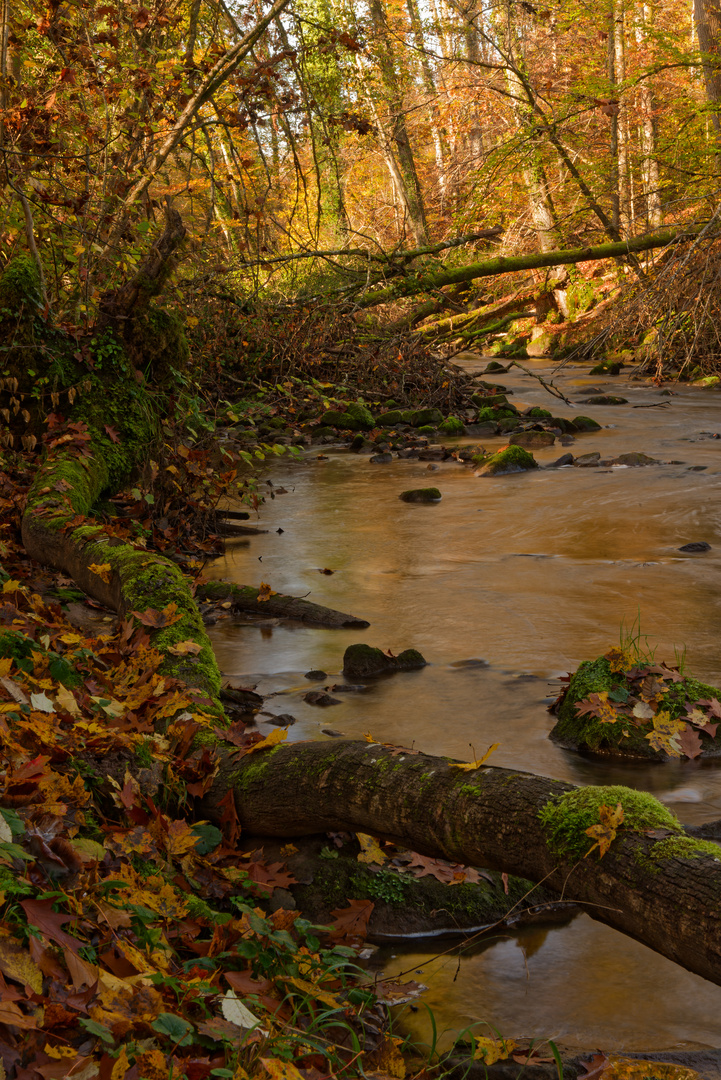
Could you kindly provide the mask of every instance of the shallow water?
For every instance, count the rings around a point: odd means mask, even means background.
[[[539,383],[515,371],[500,377],[518,406],[539,405],[563,416],[593,415],[605,428],[578,436],[571,452],[611,456],[636,449],[670,464],[640,468],[569,468],[487,480],[458,464],[397,461],[383,467],[340,449],[317,448],[299,462],[279,462],[271,474],[274,487],[288,490],[261,507],[258,524],[268,532],[229,546],[227,556],[213,564],[212,575],[302,596],[370,620],[367,631],[334,631],[294,625],[260,627],[221,623],[211,632],[222,671],[272,694],[265,708],[297,718],[288,738],[323,738],[327,726],[352,738],[369,731],[378,739],[467,759],[499,741],[492,763],[584,783],[621,783],[651,791],[668,802],[684,822],[721,818],[721,772],[718,765],[689,762],[636,766],[590,761],[553,746],[546,737],[553,723],[545,708],[559,690],[553,678],[618,642],[620,624],[640,623],[659,659],[674,661],[674,647],[685,646],[687,667],[697,676],[721,685],[721,438],[721,417],[715,392],[679,387],[670,398],[644,383],[599,382],[570,367],[558,380],[574,406],[553,402]],[[721,990],[584,916],[564,928],[529,929],[465,954],[456,978],[456,958],[428,966],[428,958],[440,950],[383,951],[377,959],[386,973],[423,967],[431,989],[425,997],[444,1026],[462,1027],[472,1019],[492,1022],[506,1034],[557,1035],[567,1044],[622,1049],[717,1044]],[[301,701],[308,689],[341,681],[344,648],[357,640],[399,651],[417,647],[430,663],[426,669],[376,681],[363,692],[342,694],[341,704],[323,709]],[[444,500],[430,507],[400,503],[401,489],[438,485]],[[629,397],[626,406],[600,408],[579,403],[593,385]],[[696,539],[712,544],[709,553],[683,555],[677,548]],[[561,455],[564,446],[533,452],[542,466]],[[302,677],[311,667],[325,670],[330,678],[313,685]],[[532,371],[548,376],[551,368],[529,361]],[[504,445],[501,437],[483,441],[490,450]]]

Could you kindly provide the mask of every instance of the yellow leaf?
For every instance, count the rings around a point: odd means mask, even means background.
[[[687,725],[685,720],[673,720],[668,711],[661,710],[653,718],[653,728],[645,737],[653,748],[666,753],[673,757],[680,757],[682,753],[681,746],[678,740],[679,736],[685,729]]]
[[[74,716],[78,715],[80,711],[79,707],[74,696],[70,690],[60,684],[55,695],[55,703],[64,711]]]
[[[69,632],[61,634],[59,640],[66,644],[77,644],[81,643],[84,639],[80,634]]]
[[[261,1058],[260,1060],[271,1078],[271,1080],[303,1080],[303,1075],[292,1063],[275,1059]]]
[[[622,804],[618,802],[615,810],[603,803],[599,808],[600,824],[594,824],[585,830],[586,834],[596,841],[584,857],[588,857],[595,848],[599,846],[599,858],[603,857],[608,850],[612,841],[617,836],[616,829],[624,821],[624,815]]]
[[[196,655],[201,652],[202,646],[191,640],[186,640],[169,647],[168,650],[171,654],[178,656],[191,655]]]
[[[125,1047],[123,1046],[118,1057],[113,1065],[110,1076],[110,1080],[123,1080],[130,1067],[129,1061]]]
[[[404,1080],[406,1073],[406,1065],[398,1045],[402,1041],[387,1035],[383,1043],[371,1056],[372,1068],[373,1072],[380,1075],[396,1078],[396,1080]]]
[[[276,728],[273,732],[260,742],[254,744],[246,751],[244,756],[251,754],[263,749],[275,746],[282,742],[287,738],[288,730]]]
[[[376,839],[366,834],[357,833],[356,836],[361,848],[361,850],[357,857],[357,861],[364,863],[372,863],[382,865],[385,861],[385,856]]]
[[[90,564],[89,568],[92,573],[100,577],[105,583],[109,583],[111,579],[112,568],[110,563],[105,563],[101,564]]]
[[[5,594],[16,591],[21,588],[21,581],[9,579],[3,583],[2,592]]]
[[[304,993],[325,1004],[332,1008],[340,1008],[341,1004],[338,998],[332,994],[321,989],[313,983],[296,977],[287,977],[281,976],[283,982],[287,984],[291,984]]]
[[[257,602],[265,602],[269,600],[272,595],[276,595],[269,584],[261,581],[260,587],[258,593]]]
[[[476,1037],[475,1042],[474,1060],[482,1060],[487,1067],[500,1060],[506,1060],[516,1047],[516,1041],[509,1039],[501,1039]]]
[[[77,1048],[70,1046],[53,1046],[49,1043],[44,1046],[44,1053],[48,1055],[51,1058],[57,1060],[61,1060],[65,1058],[73,1058],[77,1057]]]
[[[188,316],[186,319],[186,324],[192,328],[197,327],[199,320],[196,316]]]
[[[13,658],[0,658],[0,678],[6,677],[9,673],[12,667],[13,663]]]
[[[3,933],[0,937],[0,970],[4,975],[13,980],[28,985],[36,994],[41,994],[43,978],[42,973],[37,965],[23,946],[14,938]]]
[[[365,733],[364,734],[364,738],[367,742],[372,743],[376,743],[376,741],[369,732]]]
[[[463,771],[472,771],[477,769],[483,765],[500,744],[498,743],[493,743],[488,749],[482,758],[470,763],[452,763],[451,767],[459,769]]]

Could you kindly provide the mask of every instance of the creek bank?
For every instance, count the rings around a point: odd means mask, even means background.
[[[338,910],[347,907],[349,901],[367,901],[373,905],[368,924],[368,936],[371,941],[420,937],[467,935],[488,927],[519,927],[542,922],[565,923],[577,914],[578,906],[560,901],[556,895],[522,878],[509,875],[505,883],[501,873],[467,867],[442,860],[425,859],[402,849],[391,848],[388,855],[377,848],[378,863],[369,863],[356,836],[345,832],[294,839],[292,854],[284,843],[263,837],[249,838],[250,851],[262,846],[267,862],[283,861],[296,882],[287,885],[279,895],[273,897],[272,906],[300,910],[304,918],[325,925],[332,923]]]

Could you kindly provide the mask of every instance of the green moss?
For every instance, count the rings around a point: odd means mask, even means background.
[[[596,752],[619,750],[625,754],[661,759],[664,754],[652,748],[646,737],[648,727],[638,727],[623,715],[614,723],[601,722],[596,716],[577,713],[576,704],[594,694],[605,692],[612,693],[620,688],[622,693],[626,684],[623,674],[612,672],[609,662],[604,656],[594,660],[582,662],[570,680],[567,692],[558,710],[558,720],[551,734],[554,741],[578,749]],[[719,696],[719,690],[691,677],[685,677],[675,683],[667,683],[661,707],[673,719],[686,717],[686,703]]]
[[[452,416],[448,416],[439,426],[439,430],[447,435],[462,435],[465,430],[464,426],[461,420]]]
[[[443,420],[443,414],[436,408],[423,409],[413,410],[409,413],[404,413],[404,420],[407,418],[406,422],[410,423],[413,427],[418,428],[429,426],[433,428],[437,427]]]
[[[649,853],[649,857],[654,860],[669,859],[695,859],[710,856],[717,860],[721,860],[721,847],[710,841],[703,841],[685,836],[672,836],[664,839],[654,844]]]
[[[188,365],[190,354],[182,320],[176,312],[150,305],[133,320],[131,335],[131,347],[141,360],[143,366],[148,366],[154,382],[163,381],[173,377],[175,373],[183,371]]]
[[[600,806],[605,805],[615,808],[620,801],[624,812],[623,831],[633,830],[643,832],[648,829],[662,828],[677,834],[683,834],[682,827],[675,816],[651,795],[618,785],[578,788],[551,799],[540,811],[539,818],[544,828],[549,848],[558,855],[572,859],[582,858],[594,843],[586,834],[586,829],[600,821]]]
[[[514,445],[506,448],[492,456],[482,463],[482,475],[492,476],[531,470],[539,467],[532,454],[520,447]]]
[[[482,422],[497,421],[501,419],[515,419],[517,415],[515,411],[509,406],[503,406],[499,407],[483,407],[478,410],[477,422]]]
[[[575,417],[572,422],[578,431],[596,431],[601,429],[601,425],[591,418],[581,415]]]
[[[543,409],[539,407],[533,407],[526,415],[531,418],[551,418],[552,416],[551,412]]]

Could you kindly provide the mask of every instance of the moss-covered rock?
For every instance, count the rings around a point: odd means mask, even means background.
[[[506,448],[480,462],[475,475],[480,476],[497,476],[523,472],[538,468],[538,464],[530,453],[519,446],[512,445]]]
[[[591,418],[581,415],[573,418],[572,423],[577,431],[596,431],[601,429],[601,425]]]
[[[512,408],[514,412],[518,411],[513,406],[509,406],[506,394],[502,393],[486,395],[478,394],[474,393],[471,397],[472,403],[481,409],[497,406],[506,406]]]
[[[512,406],[508,404],[504,406],[492,407],[485,407],[478,410],[477,422],[481,422],[498,421],[502,419],[512,419],[517,418],[517,410]]]
[[[665,760],[670,756],[721,757],[721,734],[717,737],[714,708],[710,703],[721,695],[718,689],[661,664],[645,663],[620,649],[613,649],[606,655],[580,664],[556,708],[558,720],[550,735],[551,739],[565,748],[607,755]]]
[[[601,394],[599,395],[594,395],[585,400],[585,403],[600,406],[611,406],[627,404],[629,400],[617,395]]]
[[[528,430],[515,433],[510,436],[509,443],[513,446],[519,446],[525,449],[541,449],[553,445],[555,441],[555,437],[551,432],[532,430]]]
[[[416,649],[406,649],[397,656],[392,656],[378,648],[361,643],[350,646],[345,651],[343,661],[343,673],[347,678],[362,679],[392,672],[417,669],[426,666],[426,661]]]
[[[456,417],[449,416],[439,425],[439,429],[443,434],[450,435],[463,435],[465,431],[462,421]]]
[[[553,416],[550,411],[537,407],[533,407],[524,414],[527,417],[537,419],[549,419]]]
[[[432,408],[414,410],[403,414],[404,420],[412,426],[418,428],[429,425],[435,428],[443,421],[443,414],[439,409]]]
[[[320,419],[320,427],[325,428],[337,428],[343,430],[361,430],[361,426],[349,413],[338,410],[329,410],[324,413]]]
[[[403,492],[399,495],[399,499],[405,502],[410,503],[431,504],[440,502],[442,498],[441,492],[435,487],[417,489],[410,489]]]
[[[394,409],[379,416],[376,420],[376,425],[380,427],[389,428],[404,423],[403,417],[404,413],[402,410]]]
[[[430,436],[434,436],[436,433],[436,428],[432,425],[423,425],[417,429],[419,435]]]

